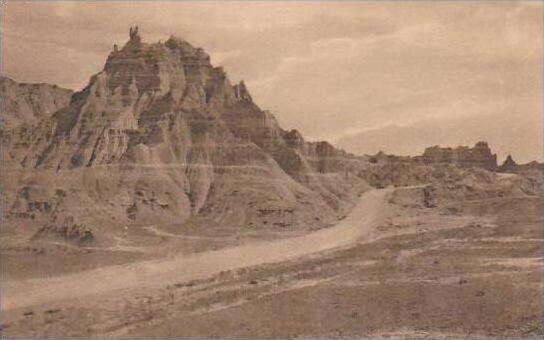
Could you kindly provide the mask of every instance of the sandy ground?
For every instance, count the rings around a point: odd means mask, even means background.
[[[160,260],[127,264],[44,279],[8,281],[3,288],[3,334],[10,336],[222,336],[267,337],[327,336],[444,338],[451,337],[524,337],[541,335],[542,221],[541,199],[532,197],[506,198],[458,203],[454,214],[438,209],[417,209],[398,206],[390,201],[391,189],[368,192],[351,214],[337,226],[304,236]]]

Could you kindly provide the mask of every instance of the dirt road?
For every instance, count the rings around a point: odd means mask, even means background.
[[[376,226],[385,215],[385,196],[392,189],[372,190],[362,195],[360,201],[350,214],[336,226],[299,237],[275,241],[258,243],[203,253],[190,256],[185,255],[172,258],[107,267],[69,275],[47,278],[4,282],[2,289],[2,311],[11,309],[43,304],[55,301],[98,295],[114,291],[135,288],[151,288],[167,284],[172,281],[190,280],[207,277],[223,271],[269,263],[278,262],[330,249],[347,246],[363,239],[371,239]]]

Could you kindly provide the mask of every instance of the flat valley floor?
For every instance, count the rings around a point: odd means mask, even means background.
[[[373,220],[357,222],[359,217],[350,215],[342,223],[352,226],[354,241],[336,245],[329,244],[321,250],[298,254],[267,263],[245,259],[250,266],[234,266],[192,279],[179,268],[179,276],[166,271],[152,284],[148,281],[93,291],[85,288],[97,265],[107,263],[106,271],[122,273],[147,257],[129,248],[100,250],[45,244],[24,248],[12,246],[3,249],[4,267],[3,300],[11,301],[12,307],[3,306],[2,335],[7,336],[44,336],[205,337],[294,337],[443,338],[526,338],[542,336],[542,224],[542,198],[533,196],[507,197],[458,202],[443,208],[426,208],[403,203],[396,195],[412,188],[375,190],[373,201],[362,208],[373,209]],[[47,294],[47,288],[54,292],[54,282],[64,282],[81,278],[82,282],[72,292]],[[52,249],[56,249],[58,262],[50,278],[42,279],[47,268],[39,265],[41,257],[50,258]],[[154,228],[166,244],[184,236],[173,231]],[[26,286],[29,294],[38,294],[41,282],[46,296],[17,302],[12,296],[24,296]],[[281,243],[293,237],[287,230],[283,239],[253,242]],[[69,259],[84,253],[82,264]],[[219,248],[229,249],[230,243],[217,242]],[[200,249],[200,255],[214,250]],[[175,261],[175,256],[163,261]],[[59,269],[64,261],[65,271]],[[22,290],[13,293],[18,285]]]

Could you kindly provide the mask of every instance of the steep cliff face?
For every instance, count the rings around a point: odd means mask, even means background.
[[[24,170],[11,173],[6,210],[10,217],[39,221],[66,215],[75,218],[77,222],[104,226],[149,223],[180,224],[193,216],[211,223],[225,223],[243,226],[313,226],[331,223],[350,209],[360,192],[366,189],[366,182],[357,175],[366,164],[363,160],[339,150],[325,142],[307,143],[297,131],[286,131],[281,128],[271,113],[262,110],[255,104],[244,83],[232,85],[222,68],[211,65],[209,56],[203,51],[178,38],[172,37],[164,43],[149,44],[142,42],[137,29],[131,29],[130,39],[123,48],[115,47],[108,57],[103,70],[92,77],[84,89],[72,95],[69,102],[59,106],[50,117],[43,117],[27,135],[27,149],[16,149],[8,143],[8,150],[16,154],[13,161]]]

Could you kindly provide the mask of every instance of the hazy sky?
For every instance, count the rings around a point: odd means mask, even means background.
[[[18,81],[54,83],[74,89],[82,89],[92,74],[101,70],[113,43],[123,44],[128,38],[128,26],[138,24],[144,41],[166,40],[173,33],[210,53],[214,65],[223,65],[232,81],[245,80],[255,100],[262,108],[272,110],[284,128],[297,128],[309,139],[327,139],[355,153],[373,153],[381,149],[389,153],[420,154],[425,146],[437,144],[458,145],[486,139],[501,158],[509,152],[518,160],[542,159],[543,11],[541,2],[444,2],[364,2],[360,1],[282,2],[195,2],[181,1],[159,2],[26,2],[8,0],[2,11],[2,72]]]

